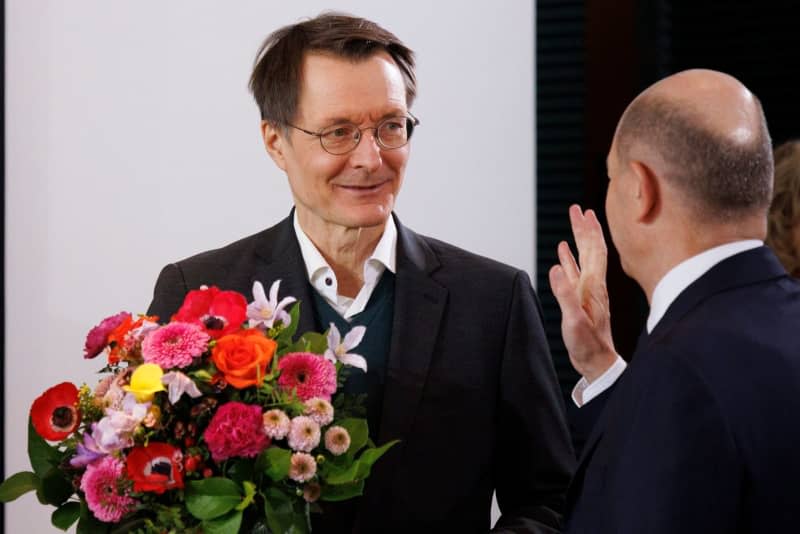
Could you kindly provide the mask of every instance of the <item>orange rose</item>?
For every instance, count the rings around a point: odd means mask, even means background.
[[[238,389],[259,385],[266,373],[266,368],[273,356],[277,347],[277,343],[256,329],[247,329],[236,333],[227,335],[220,338],[212,350],[212,359],[217,369],[224,374],[227,383]]]

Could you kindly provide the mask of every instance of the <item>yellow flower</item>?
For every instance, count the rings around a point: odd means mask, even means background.
[[[123,386],[126,391],[133,393],[136,398],[137,402],[146,402],[152,400],[156,392],[166,390],[161,380],[163,375],[163,371],[158,365],[150,363],[145,363],[136,368],[131,377],[130,386]]]

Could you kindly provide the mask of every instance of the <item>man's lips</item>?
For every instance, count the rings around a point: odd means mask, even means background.
[[[370,192],[375,191],[387,184],[390,183],[390,180],[383,181],[371,184],[334,184],[336,187],[355,192]]]

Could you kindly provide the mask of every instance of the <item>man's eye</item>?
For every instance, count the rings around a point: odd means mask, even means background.
[[[328,137],[333,139],[338,138],[348,137],[352,137],[354,129],[352,126],[345,125],[336,127],[335,127],[327,131],[324,135]]]

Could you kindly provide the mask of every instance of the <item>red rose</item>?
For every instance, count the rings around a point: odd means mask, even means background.
[[[215,339],[236,331],[241,327],[246,318],[247,303],[244,296],[234,291],[222,291],[214,286],[206,288],[189,291],[181,307],[172,318],[172,321],[179,321],[200,324]]]
[[[137,446],[128,455],[126,459],[127,475],[134,482],[133,490],[139,492],[152,492],[160,494],[167,490],[183,488],[182,455],[180,450],[166,443],[152,442],[147,446]]]
[[[37,433],[46,440],[57,441],[64,439],[74,432],[80,422],[80,414],[77,409],[79,394],[78,388],[73,384],[66,381],[47,390],[33,402],[30,413],[32,423]]]

